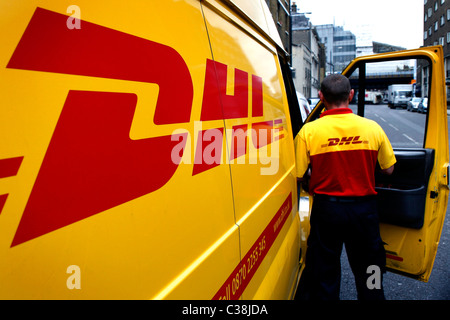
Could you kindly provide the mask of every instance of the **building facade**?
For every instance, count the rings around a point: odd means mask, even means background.
[[[284,47],[287,53],[291,54],[291,23],[290,12],[291,0],[265,0],[268,6],[276,25],[279,34]]]
[[[450,89],[450,22],[450,0],[424,0],[424,32],[423,36],[424,42],[424,46],[442,45],[443,47],[445,62],[445,70],[447,89],[447,103],[449,106],[450,96],[449,97]],[[421,76],[422,79],[419,80],[422,86],[422,92],[428,92],[427,79],[429,72],[427,66],[420,66]]]
[[[318,97],[318,92],[320,88],[320,84],[324,77],[325,73],[325,53],[324,46],[320,41],[319,36],[315,27],[311,23],[304,13],[299,13],[294,2],[291,8],[292,34],[292,67],[294,71],[293,80],[297,91],[301,93],[307,98],[313,98]]]
[[[352,32],[344,30],[344,28],[340,26],[336,26],[334,29],[333,40],[333,47],[334,45],[333,54],[333,60],[335,72],[342,72],[345,67],[353,60],[356,58],[356,37]]]
[[[326,71],[327,74],[336,73],[340,73],[356,56],[356,36],[351,32],[346,30],[342,27],[331,24],[323,25],[316,26],[321,42],[325,44],[327,60]]]
[[[325,47],[326,59],[325,71],[327,75],[335,72],[334,69],[334,64],[333,57],[334,47],[333,43],[334,33],[334,25],[330,24],[325,24],[327,25],[320,25],[316,26],[316,29],[318,33],[321,43],[323,43]]]

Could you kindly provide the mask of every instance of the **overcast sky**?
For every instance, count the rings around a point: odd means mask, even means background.
[[[312,12],[308,16],[314,25],[329,24],[335,23],[336,26],[343,26],[345,30],[352,31],[357,37],[358,41],[374,41],[380,42],[412,49],[417,48],[423,45],[424,0],[311,0],[291,0],[291,5],[295,2],[298,7],[298,12]]]

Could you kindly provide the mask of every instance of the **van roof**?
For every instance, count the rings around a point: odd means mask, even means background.
[[[287,53],[283,46],[282,42],[273,18],[271,13],[265,1],[263,0],[256,0],[252,1],[244,0],[221,0],[225,3],[237,13],[243,17],[248,21],[260,32],[273,41],[276,46],[283,52],[287,55]]]

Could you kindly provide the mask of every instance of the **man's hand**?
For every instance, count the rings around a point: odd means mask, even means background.
[[[393,173],[394,169],[394,165],[392,165],[392,166],[386,169],[382,169],[381,172],[382,174],[391,175]]]

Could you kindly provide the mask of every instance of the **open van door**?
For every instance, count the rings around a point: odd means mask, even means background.
[[[443,52],[441,45],[413,50],[401,51],[356,58],[342,73],[350,79],[355,95],[355,99],[350,106],[356,114],[376,121],[383,127],[393,147],[397,160],[393,173],[390,177],[376,173],[375,177],[381,224],[381,235],[385,245],[388,270],[412,277],[425,282],[429,279],[436,254],[447,206],[449,180],[448,176],[449,154],[446,95]],[[390,109],[386,103],[379,105],[365,104],[365,90],[371,90],[386,94],[388,86],[393,84],[412,84],[412,97],[428,98],[428,106],[424,114],[403,109]],[[307,120],[315,120],[324,107],[320,104]]]

